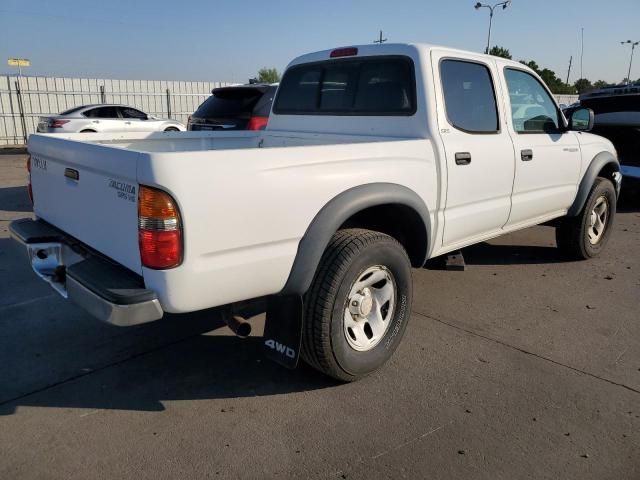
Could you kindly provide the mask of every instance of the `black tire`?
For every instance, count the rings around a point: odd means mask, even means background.
[[[85,130],[81,130],[80,133],[98,133],[94,130],[88,129],[83,129]]]
[[[179,131],[179,129],[175,127],[168,127],[163,131],[168,132],[175,132]]]
[[[616,210],[617,196],[612,182],[605,178],[597,177],[583,208],[578,216],[564,218],[556,228],[556,242],[558,247],[568,258],[584,260],[598,256],[603,250],[609,239]],[[602,233],[596,242],[592,243],[589,236],[591,216],[594,208],[601,198],[607,203],[608,212]]]
[[[313,367],[330,376],[343,381],[354,381],[371,373],[381,367],[392,355],[401,341],[410,316],[412,297],[411,265],[405,249],[394,238],[382,233],[360,229],[340,230],[334,235],[322,257],[312,284],[305,298],[305,325],[303,333],[302,358]],[[388,325],[375,346],[366,351],[359,351],[351,347],[346,337],[344,318],[349,293],[354,283],[369,268],[382,268],[391,274],[395,288],[394,307],[387,320]]]

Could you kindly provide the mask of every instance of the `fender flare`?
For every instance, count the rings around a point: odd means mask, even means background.
[[[611,165],[614,172],[620,172],[620,166],[619,162],[614,155],[606,151],[597,154],[592,160],[581,181],[574,201],[568,211],[567,216],[576,216],[581,212],[593,185],[598,175],[604,167]],[[612,179],[618,195],[620,186],[616,178]]]
[[[287,281],[280,295],[303,295],[309,289],[322,256],[335,232],[353,215],[363,210],[371,207],[389,204],[396,204],[411,208],[420,216],[425,230],[425,239],[429,239],[428,233],[430,229],[430,218],[428,210],[422,198],[412,190],[399,184],[387,183],[372,183],[351,188],[341,193],[329,201],[316,215],[307,229],[299,244],[295,259]],[[422,265],[426,262],[429,245],[425,245]]]

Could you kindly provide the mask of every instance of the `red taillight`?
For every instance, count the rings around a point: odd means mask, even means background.
[[[142,264],[146,267],[156,269],[163,269],[177,266],[181,261],[181,236],[180,231],[176,230],[172,231],[154,231],[139,229],[139,238],[140,252]]]
[[[52,128],[62,128],[63,126],[64,125],[70,121],[68,120],[61,120],[53,119],[49,121],[49,127]]]
[[[247,125],[247,130],[264,130],[266,127],[268,123],[268,117],[262,117],[254,116],[256,117],[251,117]]]
[[[358,49],[354,47],[349,47],[345,48],[341,48],[333,50],[330,54],[330,57],[333,58],[343,57],[350,56],[356,56],[358,53]]]
[[[26,165],[28,173],[27,178],[27,187],[29,196],[32,206],[34,205],[33,196],[33,194],[31,182],[31,158],[30,155],[27,159]]]
[[[144,186],[139,186],[138,209],[139,246],[142,265],[148,268],[159,269],[165,269],[178,266],[182,261],[182,243],[181,222],[176,203],[169,194],[160,190]]]

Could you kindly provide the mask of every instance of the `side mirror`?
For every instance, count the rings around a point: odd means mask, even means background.
[[[594,124],[594,113],[592,109],[586,108],[578,108],[571,113],[569,119],[569,130],[578,131],[589,131],[593,128]]]

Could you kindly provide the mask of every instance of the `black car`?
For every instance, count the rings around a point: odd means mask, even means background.
[[[195,131],[209,130],[263,130],[267,124],[277,86],[264,84],[253,84],[249,85],[223,87],[212,90],[212,95],[204,102],[200,106],[189,119],[187,129]]]

